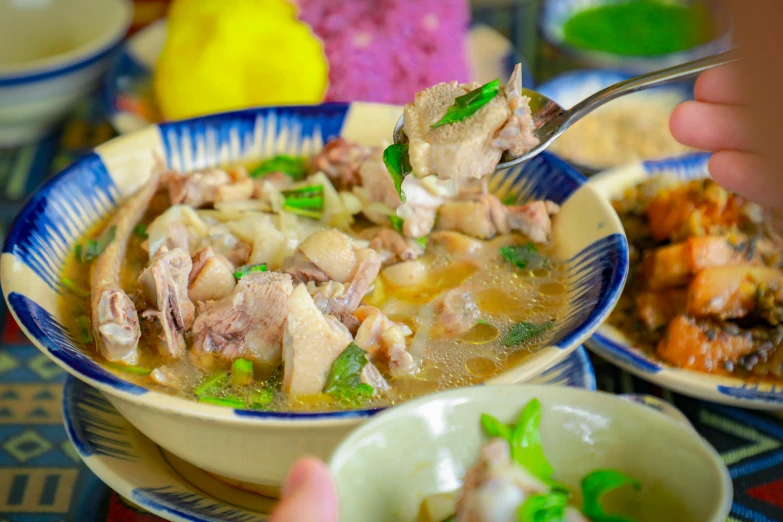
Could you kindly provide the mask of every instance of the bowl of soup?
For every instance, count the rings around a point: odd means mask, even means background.
[[[402,107],[356,103],[259,108],[154,125],[103,144],[43,185],[16,218],[5,245],[0,271],[4,295],[17,322],[38,348],[71,374],[99,390],[132,424],[162,448],[211,473],[274,494],[291,463],[303,452],[325,457],[350,430],[378,412],[422,395],[455,387],[526,382],[563,359],[593,333],[618,300],[628,269],[627,241],[615,211],[581,176],[558,158],[545,154],[521,167],[491,174],[484,183],[457,186],[451,181],[406,178],[399,192],[385,167],[382,153]]]

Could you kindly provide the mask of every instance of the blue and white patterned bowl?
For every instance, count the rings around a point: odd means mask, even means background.
[[[641,74],[662,69],[711,55],[729,49],[731,45],[730,22],[726,12],[716,7],[712,9],[711,14],[719,34],[716,38],[702,45],[681,51],[658,56],[643,57],[629,56],[622,56],[610,53],[573,47],[564,42],[564,25],[574,14],[592,8],[611,3],[624,3],[629,0],[546,0],[539,21],[542,38],[574,60],[578,67],[618,69],[624,70],[637,74]],[[671,0],[670,3],[689,4],[692,0]]]
[[[703,373],[669,366],[638,347],[617,329],[605,323],[587,343],[588,348],[614,364],[644,379],[686,395],[715,402],[757,409],[783,409],[783,386],[766,383],[749,383],[736,378]],[[697,179],[709,176],[707,168],[710,153],[697,153],[680,158],[641,163],[604,172],[592,178],[589,184],[610,200],[621,196],[624,190],[658,174],[671,174],[683,179]]]
[[[111,403],[145,435],[177,456],[201,468],[237,480],[276,487],[295,458],[303,452],[326,456],[347,431],[379,410],[320,413],[279,413],[229,409],[187,400],[137,386],[108,371],[74,343],[78,333],[64,326],[65,313],[57,305],[58,294],[65,291],[58,280],[65,260],[82,234],[145,183],[153,167],[154,154],[163,158],[169,167],[184,171],[236,161],[257,159],[275,154],[308,155],[318,152],[328,139],[338,136],[368,145],[380,145],[390,136],[402,107],[357,103],[296,107],[260,108],[156,125],[106,143],[53,178],[28,200],[9,232],[0,264],[0,283],[12,314],[33,343],[66,371],[103,392]],[[518,168],[493,175],[489,186],[503,198],[548,198],[563,206],[552,227],[557,255],[568,265],[569,303],[565,314],[551,334],[550,345],[535,352],[516,366],[487,382],[505,384],[528,381],[564,359],[597,329],[618,300],[628,269],[628,247],[619,218],[605,199],[567,164],[546,154]]]
[[[162,450],[136,430],[97,390],[70,376],[65,385],[62,408],[66,431],[78,454],[89,468],[114,490],[143,508],[168,520],[198,522],[234,521],[239,522],[261,522],[274,505],[272,500],[230,486]],[[592,366],[584,348],[580,347],[563,361],[531,381],[531,384],[547,384],[595,390],[595,378]]]

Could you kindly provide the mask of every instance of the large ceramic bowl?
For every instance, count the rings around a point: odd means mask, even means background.
[[[609,324],[604,324],[587,343],[588,348],[620,367],[646,380],[687,395],[715,402],[758,409],[783,409],[783,386],[770,383],[749,383],[741,379],[677,368],[669,366],[637,346],[621,332]],[[611,170],[591,178],[590,184],[609,199],[620,197],[626,189],[658,174],[670,174],[686,180],[708,177],[707,167],[710,154],[698,153],[689,156],[667,160],[641,163]]]
[[[132,20],[133,8],[130,0],[73,0],[17,1],[5,0],[0,3],[0,33],[2,40],[0,47],[0,146],[9,146],[32,142],[50,130],[78,100],[88,93],[106,69],[112,52],[117,49]]]
[[[642,485],[634,521],[676,521],[723,522],[730,511],[733,491],[729,473],[716,451],[688,425],[649,408],[606,393],[592,393],[570,388],[526,385],[522,386],[482,387],[454,390],[418,399],[372,419],[348,436],[335,451],[329,464],[339,490],[342,522],[411,522],[415,520],[421,501],[428,496],[452,491],[460,487],[466,470],[477,461],[481,445],[487,440],[480,423],[481,413],[489,413],[505,423],[514,423],[527,403],[536,397],[541,403],[540,439],[546,456],[556,471],[555,478],[570,487],[577,497],[581,478],[596,469],[611,468],[620,470],[639,480]]]
[[[328,139],[339,135],[369,145],[378,145],[388,138],[401,112],[401,107],[366,104],[332,104],[302,107],[261,108],[157,125],[110,141],[53,178],[32,196],[11,227],[0,263],[0,283],[12,314],[35,345],[71,374],[102,391],[119,412],[149,438],[178,457],[208,471],[233,479],[276,487],[295,458],[305,452],[326,457],[341,438],[377,410],[324,413],[274,413],[236,410],[190,401],[140,387],[111,374],[74,343],[77,334],[64,325],[65,312],[58,308],[57,295],[65,290],[58,282],[65,258],[85,231],[145,183],[153,167],[153,153],[160,155],[170,167],[183,171],[276,154],[309,155],[317,152]],[[627,243],[618,218],[610,206],[579,174],[555,157],[544,155],[520,168],[496,174],[490,179],[491,188],[504,198],[548,198],[563,205],[553,229],[558,255],[568,266],[569,302],[565,316],[551,333],[550,344],[489,382],[501,384],[527,381],[563,359],[593,333],[617,302],[628,270]]]

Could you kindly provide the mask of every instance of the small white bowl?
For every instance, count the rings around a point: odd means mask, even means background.
[[[111,54],[118,48],[132,20],[132,6],[128,0],[0,0],[0,33],[2,40],[0,47],[0,146],[12,146],[32,142],[44,135],[65,116],[71,107],[94,87],[107,66]]]
[[[506,423],[515,422],[525,405],[536,397],[541,403],[541,439],[546,456],[556,471],[555,477],[578,494],[580,478],[599,468],[614,468],[629,474],[642,483],[636,520],[692,520],[702,522],[723,522],[730,511],[734,491],[729,473],[716,451],[687,424],[649,408],[610,394],[560,387],[521,385],[465,388],[432,395],[405,404],[374,417],[350,434],[334,452],[329,465],[339,489],[342,522],[409,522],[415,520],[421,501],[430,495],[452,491],[460,487],[466,470],[477,461],[480,448],[487,439],[480,425],[480,414],[487,413]]]

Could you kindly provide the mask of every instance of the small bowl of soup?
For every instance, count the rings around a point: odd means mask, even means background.
[[[293,461],[305,452],[326,458],[345,434],[376,413],[420,396],[457,387],[525,382],[561,361],[591,335],[615,305],[628,272],[627,242],[616,213],[582,176],[556,157],[545,154],[519,168],[495,173],[483,183],[459,187],[431,178],[405,178],[405,207],[381,156],[403,107],[358,103],[259,108],[155,125],[105,143],[54,177],[27,202],[7,237],[0,271],[3,290],[12,314],[35,345],[71,374],[99,390],[135,427],[167,451],[215,475],[273,495]]]

